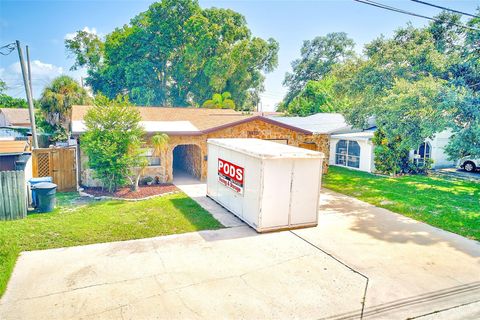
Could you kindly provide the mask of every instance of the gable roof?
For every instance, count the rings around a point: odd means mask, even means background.
[[[337,134],[335,134],[331,135],[331,138],[339,139],[354,140],[368,140],[372,139],[376,130],[376,127],[370,129],[362,131],[356,132]]]
[[[279,122],[271,118],[263,117],[257,113],[247,114],[229,109],[216,109],[169,107],[135,107],[139,110],[142,120],[140,123],[147,132],[163,132],[172,135],[199,135],[219,130],[251,121],[260,120],[295,131],[311,135],[310,131]],[[85,131],[83,119],[87,112],[93,106],[84,106],[74,105],[72,108],[72,132],[76,135]]]
[[[6,119],[7,125],[12,126],[18,126],[22,127],[26,126],[30,126],[31,122],[30,121],[29,110],[24,108],[0,108],[0,113],[4,115]]]
[[[293,126],[298,127],[311,132],[314,134],[328,134],[342,132],[349,132],[353,131],[352,127],[346,123],[346,121],[343,115],[338,113],[318,113],[309,116],[303,117],[279,117],[275,116],[270,118],[283,123]]]

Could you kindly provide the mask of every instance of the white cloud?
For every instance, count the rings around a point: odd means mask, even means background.
[[[90,28],[87,26],[85,26],[82,30],[82,31],[93,34],[100,36],[100,35],[94,27]],[[73,39],[76,36],[77,32],[73,32],[71,33],[67,33],[64,38],[65,40],[69,40]]]
[[[56,66],[52,64],[42,62],[38,60],[31,61],[31,66],[32,78],[39,79],[52,79],[59,75],[63,73],[63,68]],[[8,68],[16,74],[21,75],[21,69],[20,64],[21,63],[17,62],[13,64]]]
[[[32,84],[34,97],[38,98],[40,95],[42,90],[47,85],[56,77],[64,73],[64,68],[55,65],[43,62],[39,60],[33,60],[31,62]],[[23,88],[23,80],[20,63],[16,62],[5,68],[0,68],[0,78],[6,82],[8,89],[6,93],[16,97],[24,97],[25,95]]]

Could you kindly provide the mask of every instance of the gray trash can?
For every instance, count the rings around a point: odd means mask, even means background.
[[[32,186],[32,187],[36,194],[38,202],[37,205],[37,211],[42,213],[46,212],[50,212],[54,210],[56,199],[56,191],[57,185],[53,183],[46,182],[42,182]]]
[[[35,191],[33,186],[40,183],[47,182],[52,182],[52,177],[38,177],[36,178],[32,178],[28,181],[30,185],[30,189],[32,192],[32,205],[33,207],[37,207],[38,205],[38,199]]]

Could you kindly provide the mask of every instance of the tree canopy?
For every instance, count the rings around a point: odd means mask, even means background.
[[[235,109],[235,102],[231,99],[231,95],[229,92],[225,92],[221,94],[217,93],[213,95],[211,99],[206,100],[202,105],[202,107],[206,108],[221,109]]]
[[[25,99],[12,97],[5,93],[8,88],[6,84],[3,80],[0,79],[0,108],[27,108],[28,106],[27,102]]]
[[[333,77],[326,77],[319,81],[309,80],[306,84],[304,89],[288,103],[285,103],[279,106],[278,111],[283,111],[289,114],[301,116],[306,116],[322,112],[334,112],[339,110],[341,102],[335,98],[334,86],[336,79]]]
[[[327,75],[331,71],[333,66],[354,56],[353,48],[355,44],[353,40],[349,38],[345,32],[334,32],[323,36],[319,36],[313,39],[304,41],[301,50],[301,58],[295,60],[291,63],[292,67],[292,73],[286,73],[283,84],[289,88],[284,103],[287,107],[290,102],[303,90],[309,81],[316,81],[320,80]]]
[[[410,24],[395,31],[391,38],[381,36],[365,45],[363,55],[356,55],[351,52],[351,43],[346,35],[336,38],[341,45],[323,40],[322,52],[337,53],[333,55],[321,55],[313,59],[309,49],[313,42],[305,42],[302,52],[302,59],[294,61],[292,74],[286,76],[285,83],[290,89],[281,106],[290,113],[303,116],[313,112],[341,111],[349,123],[358,128],[365,128],[373,118],[381,132],[376,139],[378,152],[387,172],[398,172],[403,170],[405,165],[405,152],[416,148],[427,138],[433,138],[436,133],[449,129],[454,133],[446,149],[452,160],[467,155],[480,156],[480,32],[460,27],[463,22],[459,15],[442,11],[435,21],[424,27],[416,28]],[[336,79],[328,95],[333,98],[335,108],[310,108],[315,100],[311,95],[306,95],[312,82],[331,78]],[[480,18],[472,18],[465,24],[480,29]]]
[[[480,156],[480,143],[478,110],[480,109],[480,46],[478,41],[480,32],[459,27],[452,23],[458,24],[460,19],[458,15],[445,12],[436,17],[440,19],[423,28],[415,28],[411,25],[397,30],[391,39],[380,37],[365,46],[365,57],[354,59],[335,67],[333,73],[341,80],[335,90],[349,101],[343,112],[351,124],[361,127],[373,116],[377,119],[377,125],[382,128],[387,139],[393,140],[400,138],[404,147],[414,149],[427,138],[431,138],[437,133],[446,129],[453,130],[453,135],[446,150],[453,160],[468,154]],[[480,19],[474,18],[467,22],[472,26],[480,27]]]
[[[68,126],[70,118],[71,108],[73,104],[88,104],[92,101],[85,89],[82,88],[79,83],[69,76],[63,75],[56,78],[46,87],[45,87],[39,100],[40,108],[46,120],[50,125],[68,130]]]
[[[132,103],[139,105],[199,106],[216,92],[230,92],[238,108],[249,102],[250,91],[263,91],[264,73],[271,72],[277,65],[278,43],[272,39],[265,40],[252,36],[244,16],[231,10],[215,8],[202,9],[196,0],[162,0],[151,5],[148,10],[137,15],[128,24],[116,29],[102,40],[98,36],[84,32],[78,32],[74,39],[66,40],[66,47],[69,53],[75,57],[73,68],[85,67],[88,71],[87,83],[97,92],[101,92],[111,98],[119,94],[128,94]]]

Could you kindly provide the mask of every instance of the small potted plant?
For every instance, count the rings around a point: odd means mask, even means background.
[[[154,182],[154,178],[153,178],[149,176],[145,177],[143,180],[144,184],[149,185],[147,186],[151,186]]]

